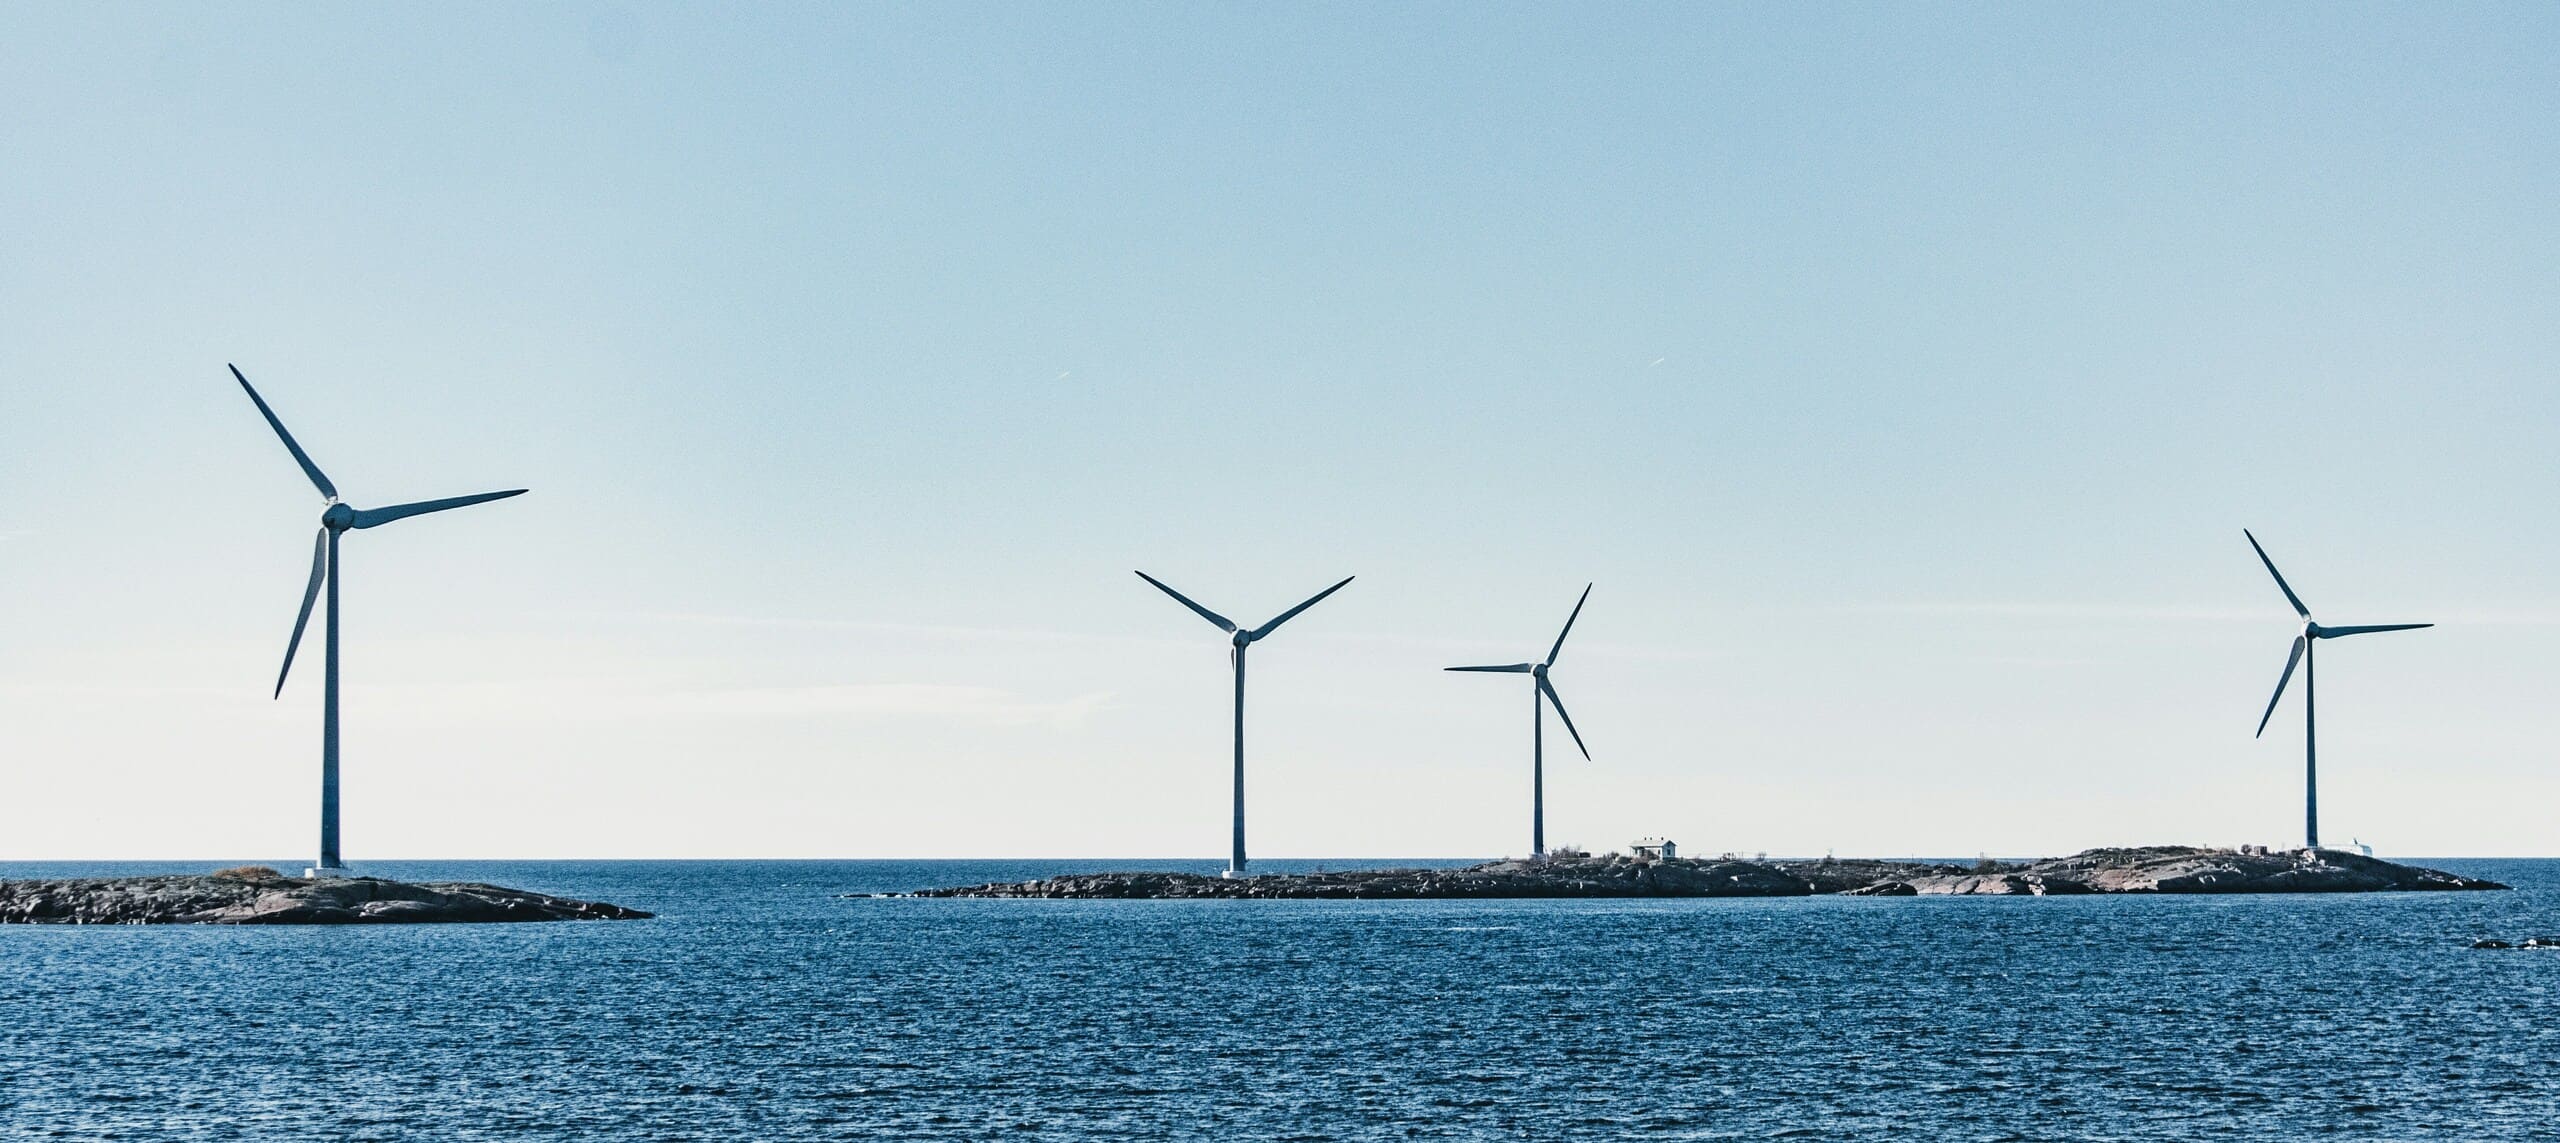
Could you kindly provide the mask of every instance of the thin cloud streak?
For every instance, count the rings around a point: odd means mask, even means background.
[[[1997,618],[2090,622],[2135,622],[2158,621],[2213,623],[2239,623],[2292,622],[2283,609],[2216,608],[2190,605],[2111,605],[2011,602],[1920,602],[1837,605],[1807,609],[1810,614],[1841,615],[1892,615],[1922,617]],[[2429,612],[2411,622],[2431,622],[2438,626],[2560,626],[2560,611],[2536,605],[2504,611]],[[2409,610],[2412,615],[2427,610],[2422,605]]]
[[[949,719],[1004,725],[1036,725],[1077,726],[1111,705],[1111,692],[1093,692],[1053,701],[1030,700],[1001,688],[928,684],[846,684],[840,685],[741,689],[669,696],[670,702],[659,709],[718,716],[821,716],[872,719],[910,718]]]
[[[590,618],[672,624],[806,630],[844,630],[955,639],[1020,642],[1099,642],[1166,645],[1184,641],[1160,637],[1068,631],[1034,628],[995,628],[960,625],[906,623],[822,617],[770,616],[682,612],[598,612],[584,614]]]
[[[1172,637],[1078,632],[1031,628],[991,628],[956,625],[917,624],[817,617],[761,616],[676,612],[634,612],[626,613],[589,613],[591,617],[666,623],[786,629],[862,631],[885,634],[972,640],[1049,643],[1097,642],[1156,647],[1194,646],[1203,640]],[[1531,658],[1545,646],[1524,647],[1517,641],[1471,638],[1446,638],[1383,632],[1310,631],[1303,636],[1307,642],[1405,647],[1461,656],[1514,653]],[[1728,657],[1723,651],[1648,647],[1596,639],[1573,644],[1577,654],[1651,661],[1693,661]]]
[[[1309,634],[1309,642],[1397,647],[1436,652],[1439,657],[1475,661],[1542,659],[1550,644],[1533,637],[1525,640],[1465,639],[1368,632],[1323,632]],[[1734,652],[1711,648],[1692,648],[1636,645],[1599,639],[1586,641],[1577,635],[1565,651],[1568,657],[1664,662],[1708,661],[1729,658]]]
[[[1833,605],[1806,609],[1807,613],[1831,615],[1896,615],[1922,617],[1964,617],[2117,622],[2151,621],[2216,622],[2240,622],[2266,618],[2263,610],[2163,604],[2110,605],[2074,603],[1926,601],[1922,602]]]
[[[547,722],[637,722],[665,719],[827,718],[859,722],[921,720],[1009,726],[1042,725],[1075,729],[1114,705],[1112,691],[1087,692],[1057,699],[1034,699],[1004,688],[934,683],[863,683],[765,687],[627,687],[600,680],[553,679],[537,686],[491,683],[379,685],[348,688],[348,705],[375,717],[401,723],[448,725],[474,718],[531,719]]]

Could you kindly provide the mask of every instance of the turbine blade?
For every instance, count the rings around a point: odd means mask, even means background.
[[[1257,640],[1267,636],[1284,623],[1350,583],[1355,577],[1346,578],[1278,616],[1251,632],[1251,638]]]
[[[522,495],[527,489],[516,489],[398,505],[383,508],[355,510],[350,527],[358,529],[367,529],[408,517],[452,509]]]
[[[2291,605],[2302,618],[2308,619],[2311,613],[2282,576],[2263,549],[2248,530],[2244,528],[2244,534],[2275,581]]]
[[[2409,624],[2367,625],[2335,627],[2321,627],[2316,629],[2316,636],[2322,638],[2332,638],[2371,633],[2419,629],[2433,627],[2433,623],[2417,623]]]
[[[279,697],[313,608],[327,572],[327,528],[321,528],[316,535],[312,568],[278,677],[273,697]]]
[[[1538,688],[1559,716],[1586,760],[1590,759],[1589,753],[1555,689],[1549,681],[1541,677],[1538,682]]]
[[[1445,671],[1460,672],[1517,673],[1524,674],[1533,672],[1536,665],[1529,663],[1518,663],[1503,665],[1456,666],[1444,668]]]
[[[2293,642],[2291,651],[2277,686],[2254,737],[2261,736],[2285,690],[2305,650],[2306,638],[2298,636]]]
[[[1223,631],[1231,633],[1238,629],[1233,622],[1190,599],[1169,586],[1141,571],[1136,571],[1138,576],[1173,598]]]
[[[229,365],[230,370],[309,479],[325,497],[334,500],[339,496],[337,490],[289,433],[274,412],[234,365]]]
[[[1552,666],[1560,653],[1562,646],[1590,593],[1592,585],[1587,583],[1585,591],[1578,601],[1566,624],[1560,633],[1545,661],[1545,665]]]

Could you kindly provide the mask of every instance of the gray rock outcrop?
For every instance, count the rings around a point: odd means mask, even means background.
[[[2501,884],[2334,850],[2304,850],[2268,852],[2167,846],[2089,850],[2069,857],[2041,860],[1999,876],[1922,878],[1911,884],[1920,894],[2211,893],[2305,893],[2504,889]]]
[[[352,924],[509,922],[648,918],[652,914],[609,904],[575,900],[478,883],[413,884],[369,878],[307,880],[288,878],[261,866],[207,875],[0,881],[0,923],[69,924]]]
[[[1229,879],[1182,873],[1141,872],[1068,875],[1037,881],[927,890],[914,895],[953,897],[1209,899],[1481,899],[1571,897],[1739,897],[1806,896],[1816,891],[1810,882],[1767,865],[1741,861],[1638,861],[1619,856],[1539,861],[1507,860],[1458,869],[1388,869]]]
[[[2135,893],[2281,893],[2506,889],[2498,883],[2331,850],[2272,853],[2190,847],[2094,849],[2068,857],[2024,863],[1983,862],[1971,865],[1828,858],[1817,861],[1647,860],[1619,856],[1508,860],[1454,869],[1388,869],[1225,879],[1185,873],[1121,872],[1066,875],[1043,880],[924,890],[913,895],[929,897],[1096,899],[1439,899],[1807,896],[1817,894],[1876,896],[1996,895],[2035,896]]]

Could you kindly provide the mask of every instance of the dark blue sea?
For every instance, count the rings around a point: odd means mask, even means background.
[[[483,880],[653,910],[659,919],[632,923],[322,928],[0,927],[0,1137],[163,1140],[1204,1139],[2551,1139],[2560,1128],[2560,953],[2472,951],[2472,939],[2560,933],[2560,861],[2421,861],[2518,885],[2517,893],[2227,898],[1867,899],[1480,903],[952,901],[836,896],[1104,868],[1215,868],[1210,862],[381,862],[362,871],[401,878]],[[195,864],[0,863],[0,878],[204,870]]]

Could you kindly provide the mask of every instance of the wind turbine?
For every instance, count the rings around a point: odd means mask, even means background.
[[[1223,875],[1229,878],[1245,877],[1246,865],[1244,779],[1244,711],[1246,652],[1250,645],[1270,635],[1281,625],[1347,585],[1354,577],[1348,577],[1256,628],[1246,630],[1140,570],[1136,575],[1230,635],[1230,656],[1234,677],[1234,732],[1233,823],[1230,865]]]
[[[1533,677],[1533,857],[1543,858],[1546,852],[1543,840],[1543,705],[1551,703],[1586,759],[1590,757],[1548,676],[1563,644],[1591,591],[1591,585],[1587,585],[1545,660],[1539,663],[1448,667],[1447,671],[1525,674]]]
[[[2256,732],[2261,737],[2298,663],[2305,675],[2306,777],[2306,848],[2319,849],[2316,792],[2316,702],[2314,644],[2319,640],[2364,634],[2425,628],[2434,624],[2419,623],[2328,627],[2318,624],[2251,533],[2244,529],[2244,534],[2303,623],[2302,632],[2295,638],[2279,683]]]
[[[326,501],[314,547],[312,567],[274,691],[279,698],[315,602],[325,582],[329,601],[326,620],[319,860],[317,866],[304,872],[306,877],[346,876],[340,857],[339,802],[339,682],[340,676],[339,539],[345,531],[367,529],[405,518],[516,496],[526,492],[525,488],[360,510],[341,501],[337,489],[292,437],[266,402],[233,364],[231,371],[293,458]]]

